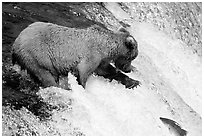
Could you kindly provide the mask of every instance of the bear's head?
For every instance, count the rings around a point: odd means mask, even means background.
[[[131,64],[132,60],[133,60],[137,57],[138,53],[138,44],[136,40],[129,34],[128,34],[123,43],[123,54],[118,56],[115,61],[115,64],[116,68],[117,68],[126,73],[128,73],[132,71],[133,70],[133,66]]]

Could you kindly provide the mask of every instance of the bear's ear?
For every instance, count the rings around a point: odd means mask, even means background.
[[[128,49],[133,49],[137,46],[137,42],[136,41],[132,36],[128,36],[125,41],[125,44]]]
[[[118,32],[120,32],[124,33],[128,35],[130,35],[130,34],[124,27],[120,27],[118,30]]]

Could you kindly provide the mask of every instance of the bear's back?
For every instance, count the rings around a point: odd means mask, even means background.
[[[82,28],[84,29],[66,27],[50,23],[39,22],[35,22],[22,31],[18,38],[17,37],[16,42],[14,45],[14,49],[18,49],[20,51],[31,51],[33,56],[38,57],[42,57],[41,54],[48,55],[55,58],[56,62],[64,64],[68,64],[72,61],[78,61],[83,58],[88,56],[91,54],[95,54],[100,53],[102,59],[112,55],[109,53],[118,47],[115,43],[118,39],[116,35],[111,31],[107,29],[101,27],[97,25],[93,25],[87,28]]]

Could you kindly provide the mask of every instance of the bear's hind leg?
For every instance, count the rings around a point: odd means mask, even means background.
[[[31,76],[35,76],[35,78],[36,78],[42,83],[43,87],[48,87],[53,86],[58,87],[58,85],[56,81],[56,77],[55,77],[50,73],[51,72],[45,69],[38,68],[36,69],[33,70],[33,69],[29,71],[31,75]]]
[[[70,85],[68,82],[68,76],[60,76],[59,79],[59,87],[64,89],[67,90],[71,90]]]

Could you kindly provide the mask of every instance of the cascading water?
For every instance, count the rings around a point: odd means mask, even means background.
[[[198,40],[194,46],[188,47],[193,42],[185,43],[190,36],[178,37],[179,33],[175,33],[173,28],[180,29],[173,21],[169,23],[170,19],[165,16],[167,9],[165,12],[165,3],[156,4],[157,3],[106,3],[101,7],[87,6],[85,11],[87,14],[87,18],[97,20],[105,25],[109,28],[115,30],[120,27],[119,21],[129,25],[128,29],[137,41],[139,45],[139,55],[132,63],[136,68],[133,73],[126,74],[132,78],[141,81],[142,85],[133,89],[127,89],[122,85],[115,81],[110,82],[102,77],[92,75],[88,80],[85,91],[76,81],[75,77],[69,74],[69,80],[72,90],[68,91],[57,88],[48,88],[40,90],[38,94],[43,100],[51,105],[58,107],[52,110],[50,119],[45,122],[39,122],[39,127],[49,129],[37,129],[39,135],[97,135],[110,136],[115,135],[120,136],[137,135],[154,135],[158,136],[165,135],[179,135],[176,129],[170,120],[174,120],[181,128],[187,132],[185,135],[202,135],[202,76],[201,46]],[[171,8],[178,5],[168,4]],[[198,13],[191,8],[191,12]],[[101,14],[97,13],[98,9]],[[160,118],[167,118],[162,120]],[[197,17],[201,16],[198,14]]]

